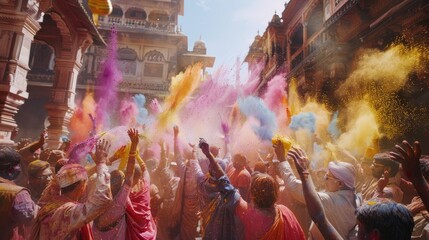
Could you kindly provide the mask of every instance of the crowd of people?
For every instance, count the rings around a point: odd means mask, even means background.
[[[158,156],[141,145],[141,133],[145,129],[128,128],[129,143],[116,149],[109,149],[115,145],[101,136],[96,137],[92,148],[82,156],[93,161],[74,161],[70,156],[73,147],[66,140],[59,149],[52,150],[45,147],[46,133],[42,132],[39,140],[32,143],[27,140],[20,142],[15,148],[3,147],[0,151],[0,223],[1,239],[231,239],[427,239],[429,232],[429,215],[426,209],[429,205],[429,157],[421,154],[421,147],[417,141],[413,146],[405,141],[395,146],[393,151],[377,152],[370,148],[359,161],[353,157],[333,159],[322,169],[312,169],[306,153],[295,144],[288,150],[282,141],[273,141],[272,152],[257,159],[247,159],[245,152],[230,152],[228,138],[224,139],[223,147],[212,145],[203,139],[180,148],[180,129],[176,125],[173,129],[173,152],[163,139],[157,142],[161,150]]]

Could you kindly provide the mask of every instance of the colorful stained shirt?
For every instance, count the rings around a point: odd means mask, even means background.
[[[175,229],[175,234],[174,239],[195,239],[197,235],[197,228],[200,215],[199,194],[198,196],[197,183],[196,179],[195,170],[192,166],[188,165],[187,166],[183,163],[183,159],[176,159],[179,168],[180,180],[173,205],[171,218],[169,222],[169,229]]]
[[[32,239],[80,239],[92,236],[92,232],[88,224],[108,209],[112,205],[112,200],[110,186],[110,176],[106,164],[101,164],[97,166],[97,174],[94,191],[89,194],[87,200],[83,203],[77,202],[70,199],[65,196],[60,195],[60,189],[58,184],[54,178],[48,186],[39,201],[41,208],[38,213],[35,225],[33,229]]]
[[[117,194],[114,199],[113,205],[106,211],[102,215],[95,219],[92,227],[95,240],[96,239],[108,240],[110,239],[114,240],[116,239],[121,240],[125,239],[126,235],[126,226],[125,211],[127,200],[129,196],[131,189],[129,185],[124,183],[121,189]]]
[[[157,239],[169,239],[169,233],[168,222],[171,217],[175,194],[177,190],[179,183],[180,179],[174,176],[171,171],[167,168],[163,169],[160,169],[158,173],[161,183],[160,190],[162,194],[163,202],[161,209],[159,211],[157,225]]]
[[[36,204],[32,200],[30,194],[28,190],[22,187],[16,185],[12,182],[6,179],[0,177],[0,213],[1,217],[0,222],[0,231],[3,237],[7,239],[23,239],[25,235],[25,228],[24,224],[29,224],[35,217],[37,213],[37,208]]]

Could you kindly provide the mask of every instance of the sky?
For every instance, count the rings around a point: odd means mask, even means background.
[[[182,33],[188,36],[188,47],[191,52],[195,41],[201,39],[206,43],[207,55],[216,57],[215,64],[212,71],[218,68],[222,65],[229,66],[233,66],[238,57],[240,61],[243,61],[248,52],[250,46],[258,32],[262,35],[275,12],[280,16],[284,8],[285,1],[277,0],[184,0],[185,4],[184,15],[179,17],[179,26],[181,26]]]

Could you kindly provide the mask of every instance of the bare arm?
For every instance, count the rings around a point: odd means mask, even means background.
[[[225,174],[222,169],[219,165],[215,160],[209,149],[209,144],[202,139],[200,139],[199,147],[200,147],[202,151],[208,159],[210,163],[210,168],[214,170],[215,176],[213,176],[217,179],[218,179],[225,175]]]
[[[182,156],[178,145],[178,140],[179,128],[177,125],[173,127],[174,133],[174,154],[174,158],[179,168],[180,174],[182,175],[185,170],[185,166],[183,162]]]
[[[314,223],[315,223],[325,239],[343,239],[329,221],[326,217],[322,203],[316,191],[310,175],[308,169],[309,164],[306,156],[303,150],[296,148],[291,149],[287,155],[293,159],[297,168],[299,174],[301,178],[304,195],[305,200],[309,214]]]
[[[126,184],[129,186],[131,186],[133,180],[134,172],[135,167],[134,166],[136,161],[137,147],[139,141],[139,137],[138,130],[134,129],[135,128],[130,128],[127,133],[131,141],[130,151],[126,168],[125,176],[125,180],[124,184]]]

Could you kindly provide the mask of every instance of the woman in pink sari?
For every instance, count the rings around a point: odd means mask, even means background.
[[[209,146],[203,139],[200,143],[200,147],[203,152],[210,161],[210,167],[214,172],[215,177],[218,179],[218,189],[222,196],[224,206],[229,207],[235,211],[235,215],[239,218],[244,226],[244,239],[289,239],[304,240],[305,236],[300,226],[293,213],[286,207],[275,203],[278,195],[278,187],[276,182],[271,176],[264,174],[255,175],[252,180],[250,186],[251,202],[247,203],[240,195],[237,189],[232,186],[225,174],[219,165],[214,159],[209,150]],[[216,224],[217,219],[213,219],[212,224]]]
[[[133,186],[126,205],[126,220],[127,224],[126,239],[135,240],[140,239],[149,240],[156,239],[157,230],[156,225],[151,213],[150,202],[150,178],[145,166],[144,162],[141,166],[136,165],[133,182]]]

